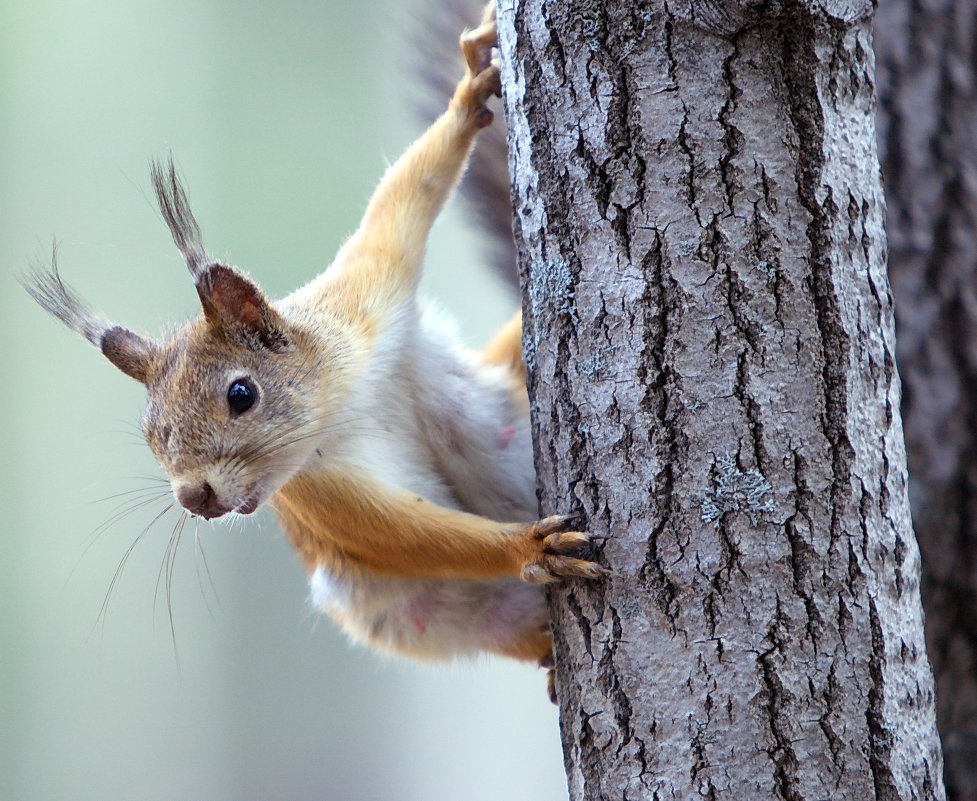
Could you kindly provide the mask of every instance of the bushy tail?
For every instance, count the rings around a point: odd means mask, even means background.
[[[480,19],[485,0],[414,0],[416,26],[412,36],[413,66],[420,79],[417,105],[424,124],[428,124],[442,112],[464,68],[458,44],[462,31],[476,25]],[[514,287],[518,288],[516,257],[511,225],[512,217],[504,119],[500,102],[494,109],[496,117],[492,125],[480,134],[468,171],[460,186],[461,198],[471,209],[489,244],[491,261],[498,274]]]

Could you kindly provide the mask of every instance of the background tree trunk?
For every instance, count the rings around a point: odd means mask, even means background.
[[[500,18],[517,239],[524,282],[525,344],[537,437],[537,465],[544,512],[580,510],[592,530],[607,537],[598,554],[614,575],[600,584],[576,583],[553,592],[563,737],[572,799],[625,798],[802,799],[943,798],[942,768],[919,600],[919,558],[910,523],[874,127],[874,70],[868,10],[841,4],[781,4],[775,16],[749,17],[749,7],[627,2],[502,2]]]
[[[902,409],[906,432],[913,517],[923,559],[922,585],[928,648],[936,677],[939,725],[943,736],[948,796],[956,801],[977,801],[977,4],[970,0],[937,0],[925,4],[888,0],[880,5],[875,35],[880,102],[879,141],[887,203],[890,274],[894,291],[898,336],[897,361],[904,385]]]

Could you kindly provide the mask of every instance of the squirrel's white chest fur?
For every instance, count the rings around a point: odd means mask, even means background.
[[[452,320],[431,306],[415,307],[412,302],[391,317],[391,322],[378,336],[367,366],[347,400],[342,412],[321,441],[317,456],[319,468],[360,468],[389,486],[413,492],[439,505],[511,522],[535,519],[537,512],[532,446],[528,415],[513,399],[505,370],[484,364],[460,343]]]

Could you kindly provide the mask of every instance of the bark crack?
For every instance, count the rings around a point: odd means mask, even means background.
[[[876,801],[902,801],[890,767],[892,756],[892,735],[886,724],[885,706],[886,664],[885,643],[880,620],[874,599],[870,599],[869,609],[871,632],[871,652],[869,664],[871,683],[868,694],[868,707],[866,711],[866,717],[869,733],[869,762],[874,784]]]
[[[805,801],[799,789],[797,758],[793,747],[792,716],[793,695],[783,684],[776,667],[776,662],[783,659],[784,638],[789,630],[789,620],[785,617],[778,598],[774,618],[769,627],[766,639],[771,645],[757,657],[764,689],[766,721],[773,743],[765,750],[774,765],[775,789],[779,797],[785,801]]]
[[[723,81],[726,87],[726,99],[718,115],[717,119],[723,130],[721,142],[723,151],[718,163],[718,170],[725,197],[727,207],[730,213],[735,213],[735,194],[743,188],[737,176],[737,169],[732,162],[740,154],[744,139],[742,134],[731,120],[736,109],[740,91],[735,83],[733,65],[739,54],[739,36],[735,34],[728,39],[731,49],[729,55],[723,60],[722,69]]]
[[[821,179],[825,163],[824,120],[816,79],[818,58],[814,45],[818,38],[815,21],[802,9],[797,9],[796,13],[783,18],[781,30],[783,39],[783,77],[790,116],[794,132],[798,166],[795,176],[798,200],[810,216],[806,231],[810,248],[809,255],[811,274],[808,287],[814,307],[821,344],[820,354],[824,409],[822,417],[822,430],[831,447],[833,474],[830,495],[831,522],[830,534],[833,541],[843,535],[841,519],[851,493],[850,482],[854,451],[848,438],[848,401],[847,378],[850,360],[850,345],[833,276],[831,226],[838,210],[833,200],[831,187],[824,187]],[[825,199],[819,200],[818,195],[823,191]]]

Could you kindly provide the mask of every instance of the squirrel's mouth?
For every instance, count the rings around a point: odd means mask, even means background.
[[[255,488],[251,495],[241,504],[232,510],[237,514],[248,515],[252,514],[261,504],[261,489]]]

